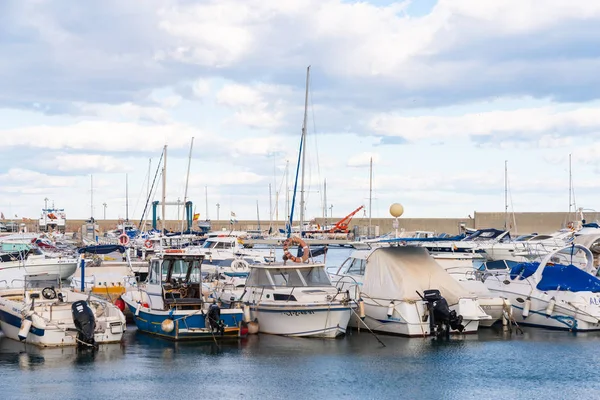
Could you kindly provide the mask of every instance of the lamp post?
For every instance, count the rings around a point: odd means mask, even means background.
[[[107,204],[105,201],[103,204],[103,217],[105,221],[106,219],[106,212]]]
[[[398,229],[399,225],[398,218],[403,214],[404,210],[403,206],[399,203],[395,203],[390,206],[390,214],[395,218],[393,222],[393,227],[395,230],[395,236],[397,239],[398,235]]]
[[[47,207],[47,203],[49,199],[47,198],[48,197],[44,198],[45,205],[44,212],[44,229],[48,230],[47,229],[47,212],[48,214]]]
[[[217,213],[217,221],[221,220],[219,218],[219,216],[220,204],[218,203],[216,203]]]
[[[330,210],[330,218],[332,218],[332,216],[333,210],[332,212],[333,208],[333,205],[331,204],[329,208]]]

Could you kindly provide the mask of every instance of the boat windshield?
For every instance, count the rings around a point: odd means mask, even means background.
[[[330,286],[331,282],[327,273],[324,267],[318,267],[284,268],[253,268],[248,277],[246,286],[266,286],[289,287],[303,287]]]
[[[178,258],[176,259],[164,259],[162,263],[162,283],[172,282],[173,280],[184,281],[188,283],[197,283],[201,282],[201,258]]]

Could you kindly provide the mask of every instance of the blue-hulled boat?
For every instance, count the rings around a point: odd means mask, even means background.
[[[174,340],[199,339],[217,340],[231,338],[238,338],[248,333],[243,322],[244,315],[242,308],[222,308],[212,300],[209,303],[203,295],[201,266],[203,259],[203,255],[178,253],[166,253],[162,257],[151,260],[149,274],[146,282],[137,289],[125,293],[122,298],[134,316],[134,321],[140,331]]]

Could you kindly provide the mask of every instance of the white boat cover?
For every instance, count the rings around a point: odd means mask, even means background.
[[[424,290],[437,289],[447,301],[450,306],[458,303],[459,298],[471,298],[475,297],[466,290],[439,265],[429,254],[425,248],[413,246],[399,246],[397,247],[383,247],[375,249],[367,258],[367,264],[363,284],[362,292],[371,297],[381,299],[411,301],[420,300],[417,290],[422,295]]]

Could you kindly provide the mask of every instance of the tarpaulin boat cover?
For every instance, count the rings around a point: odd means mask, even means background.
[[[547,265],[542,272],[542,279],[536,286],[537,290],[546,291],[555,290],[577,292],[585,291],[594,292],[600,292],[600,279],[573,265],[566,265],[556,264],[554,265]],[[511,279],[525,279],[533,275],[539,266],[539,262],[532,262],[530,263],[521,263],[512,268],[510,275]]]
[[[457,304],[460,298],[471,298],[475,297],[465,289],[440,266],[429,254],[425,248],[409,246],[402,246],[398,247],[385,247],[377,248],[368,256],[362,291],[367,295],[373,298],[392,300],[414,301],[421,299],[416,291],[422,294],[424,290],[437,289],[450,305]]]

